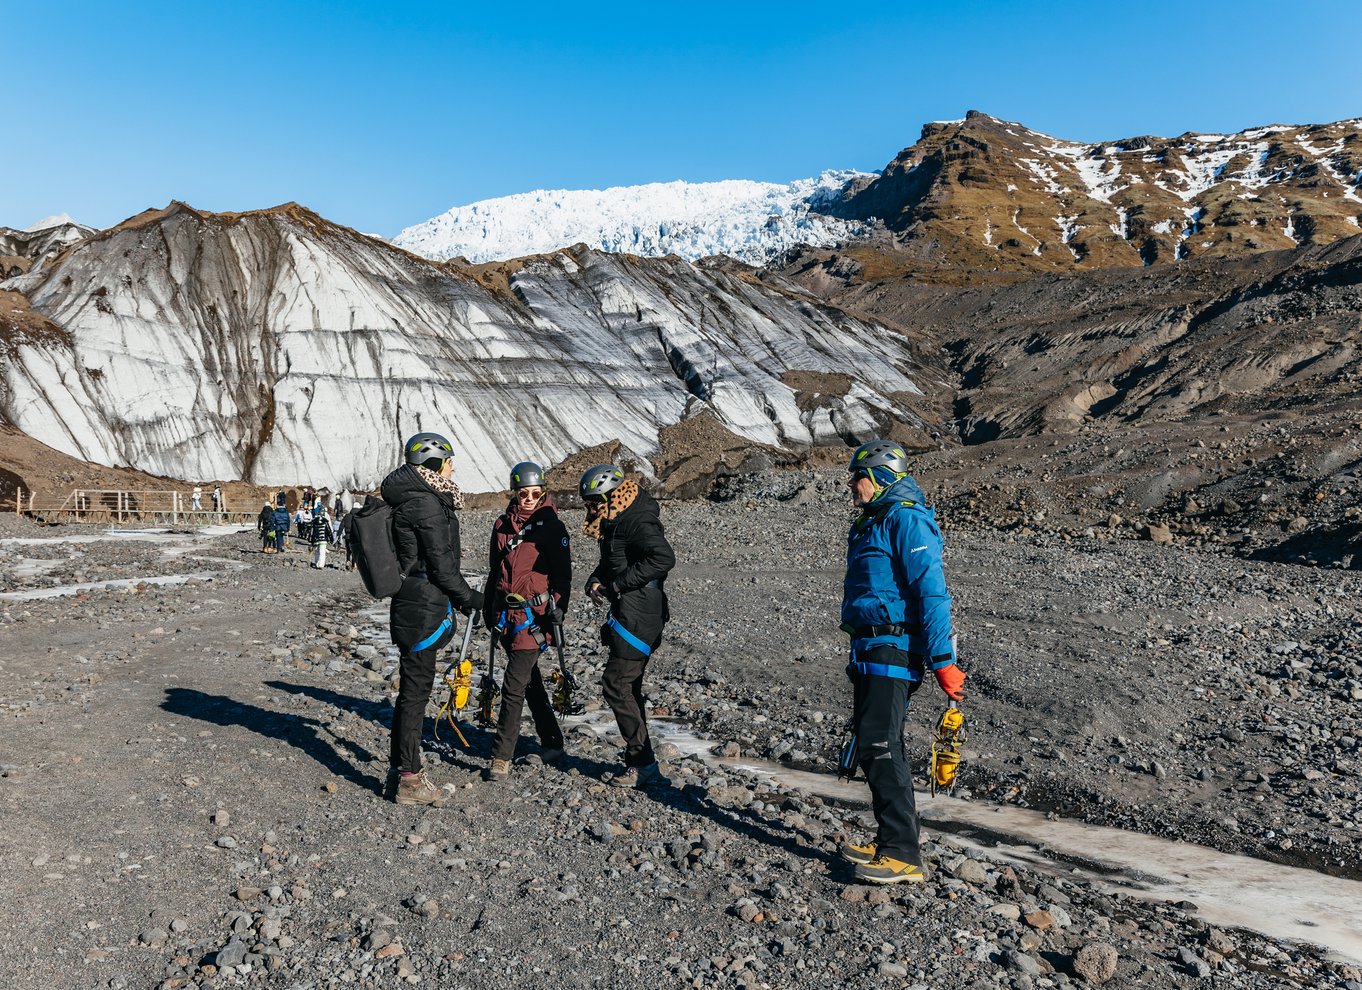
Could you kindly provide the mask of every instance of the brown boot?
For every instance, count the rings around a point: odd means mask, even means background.
[[[423,771],[415,774],[404,774],[399,779],[395,798],[395,802],[400,805],[422,805],[434,807],[442,807],[448,802],[448,795],[441,789],[432,784]]]

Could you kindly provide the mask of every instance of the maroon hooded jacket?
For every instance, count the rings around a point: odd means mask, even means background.
[[[506,596],[513,593],[530,600],[548,591],[559,609],[566,609],[571,589],[571,561],[569,536],[550,495],[527,517],[514,502],[496,521],[491,534],[489,553],[489,571],[484,614],[489,626],[494,627],[502,611],[507,609]],[[526,628],[510,638],[503,636],[503,645],[510,650],[534,650],[539,645]],[[507,632],[525,621],[526,615],[522,608],[508,609]],[[553,641],[552,630],[540,620],[539,627],[549,643]],[[547,608],[546,603],[533,608],[537,620]],[[522,533],[523,537],[508,553],[506,548]]]

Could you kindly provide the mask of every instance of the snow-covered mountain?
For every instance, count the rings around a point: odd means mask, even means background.
[[[873,179],[871,174],[841,169],[787,184],[738,180],[700,183],[672,182],[594,190],[536,191],[482,201],[459,207],[403,231],[392,240],[398,246],[437,261],[461,256],[475,263],[546,253],[579,243],[598,250],[655,257],[674,255],[691,260],[722,254],[755,265],[765,264],[796,244],[824,246],[843,241],[865,227],[864,223],[839,220],[816,212],[821,205],[839,196],[850,181]]]
[[[56,256],[68,246],[94,233],[95,229],[79,223],[65,213],[45,218],[21,230],[0,226],[0,279],[35,270]]]
[[[919,395],[907,338],[826,305],[787,282],[762,278],[728,262],[696,266],[676,258],[646,259],[575,249],[477,269],[426,261],[293,206],[242,214],[208,214],[174,203],[87,238],[37,272],[0,282],[0,352],[0,415],[32,437],[83,459],[181,478],[239,478],[265,484],[310,482],[335,488],[370,487],[394,466],[402,437],[418,430],[446,431],[456,444],[455,477],[470,491],[500,490],[513,463],[528,458],[552,465],[581,450],[616,439],[640,456],[659,450],[659,430],[706,410],[737,437],[789,449],[866,437],[894,422],[920,424],[907,404]]]

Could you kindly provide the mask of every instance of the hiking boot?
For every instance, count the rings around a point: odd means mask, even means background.
[[[442,807],[448,802],[448,795],[441,789],[432,784],[423,772],[413,774],[409,773],[401,775],[397,785],[395,802],[400,805],[422,805],[434,807]]]
[[[511,761],[504,759],[497,759],[493,758],[487,770],[487,777],[488,781],[504,780],[509,777],[511,769]]]
[[[848,862],[855,864],[869,864],[875,859],[877,848],[876,843],[872,842],[862,845],[856,845],[849,842],[842,844],[839,851],[841,858]]]
[[[908,882],[925,882],[925,875],[920,867],[907,861],[894,858],[886,854],[877,854],[870,862],[855,866],[854,872],[857,879],[862,881],[879,884],[890,884]]]
[[[382,789],[382,795],[385,800],[395,800],[399,781],[401,774],[397,767],[390,767],[387,772]]]
[[[547,748],[542,750],[540,755],[542,760],[546,763],[553,763],[563,758],[565,751],[564,746],[559,746]]]
[[[641,768],[631,767],[612,777],[609,783],[613,786],[623,788],[646,788],[651,786],[667,784],[667,780],[661,773],[660,768],[656,761]]]

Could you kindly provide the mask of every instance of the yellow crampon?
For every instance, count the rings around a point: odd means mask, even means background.
[[[447,721],[465,747],[469,745],[458,725],[456,717],[467,705],[472,692],[471,677],[473,667],[470,660],[464,659],[452,665],[443,678],[449,689],[448,695],[437,713],[435,721],[435,736],[438,741],[441,721]]]
[[[962,744],[967,740],[963,733],[964,719],[963,713],[952,703],[941,716],[931,748],[929,772],[931,792],[934,796],[939,790],[951,791],[956,783],[958,772],[963,760]]]
[[[555,671],[549,676],[553,687],[552,702],[553,709],[563,715],[574,714],[581,709],[580,704],[573,704],[573,693],[577,687],[576,678],[560,669]]]

